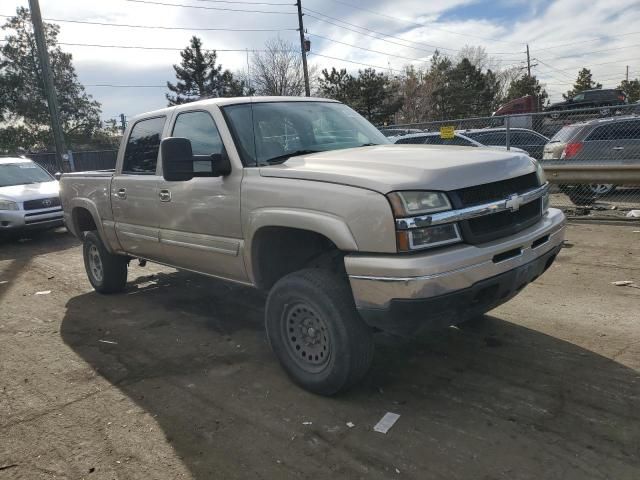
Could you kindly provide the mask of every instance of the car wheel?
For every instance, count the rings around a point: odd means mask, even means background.
[[[127,275],[127,257],[110,254],[105,247],[97,232],[92,231],[87,233],[84,237],[83,250],[84,263],[88,278],[95,290],[101,293],[109,294],[123,291],[126,285]]]
[[[567,186],[563,191],[576,206],[587,206],[592,204],[595,200],[597,195],[592,192],[589,185],[577,185],[573,186]]]
[[[306,269],[286,275],[276,283],[269,294],[266,307],[266,329],[269,343],[284,369],[293,381],[307,390],[322,395],[333,395],[346,390],[359,382],[369,369],[373,358],[373,343],[372,332],[357,313],[349,285],[344,277],[323,269]]]
[[[593,194],[597,196],[603,196],[612,193],[617,187],[613,184],[590,184],[588,187]]]

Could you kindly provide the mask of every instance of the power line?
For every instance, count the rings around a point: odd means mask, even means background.
[[[633,48],[640,47],[640,44],[636,44],[632,45],[628,45],[619,47],[615,47],[606,49],[590,51],[587,51],[572,55],[549,57],[553,60],[558,60],[569,59],[578,57],[582,57],[586,55],[597,53],[608,52],[620,50],[629,48]]]
[[[379,54],[391,56],[407,60],[423,62],[427,60],[424,58],[416,58],[401,56],[393,53],[385,52],[380,51],[366,48],[344,42],[319,35],[310,33],[307,35],[314,37],[319,38],[335,43],[366,51]]]
[[[47,18],[42,19],[49,22],[69,23],[119,27],[149,29],[174,30],[191,31],[228,31],[251,32],[271,32],[294,31],[298,30],[291,28],[269,29],[254,29],[236,28],[214,27],[210,28],[200,27],[178,27],[156,26],[129,24],[122,24],[101,22],[61,19]],[[0,15],[0,17],[7,18],[11,18],[15,15]]]
[[[640,30],[635,32],[631,32],[617,35],[613,36],[595,37],[591,39],[561,44],[557,44],[551,47],[537,48],[536,46],[536,51],[554,50],[560,47],[593,42],[601,40],[607,40],[620,37],[632,35],[640,34]]]
[[[313,53],[313,55],[329,59],[360,65],[378,69],[381,70],[387,70],[398,73],[405,73],[401,70],[393,69],[389,67],[384,67],[350,60],[333,57],[316,53]]]
[[[625,59],[606,62],[595,64],[588,64],[589,67],[593,67],[597,66],[608,65],[617,63],[630,62],[635,62],[640,61],[640,59],[635,58],[637,59]],[[582,68],[585,66],[583,65],[577,65],[574,67],[572,67],[564,69],[555,69],[558,71],[570,71]]]
[[[155,50],[166,51],[181,51],[185,48],[167,47],[159,47],[137,46],[114,45],[96,44],[76,43],[62,42],[58,42],[59,45],[75,46],[90,47],[107,48],[130,49]],[[216,48],[212,49],[205,49],[202,51],[229,52],[265,52],[268,50],[262,49],[219,49]],[[293,52],[290,50],[276,50],[279,52]]]
[[[562,75],[563,75],[571,79],[571,81],[575,80],[572,78],[567,74],[560,70],[559,70],[544,62],[540,59],[537,57],[536,56],[535,60],[549,68],[554,71],[556,71]]]
[[[506,41],[493,38],[485,37],[469,34],[464,34],[450,30],[444,29],[439,27],[435,27],[431,24],[423,24],[385,14],[379,12],[338,0],[330,0],[335,3],[347,6],[354,9],[368,12],[378,16],[414,25],[425,28],[428,28],[465,37],[476,38],[488,41],[518,45],[524,45],[524,43]]]
[[[255,5],[278,6],[291,6],[294,4],[288,3],[276,3],[260,1],[252,1],[244,2],[232,0],[196,0],[196,1],[212,3],[232,4],[249,5]]]
[[[85,87],[99,87],[120,88],[167,88],[167,85],[128,85],[106,84],[102,83],[100,84],[84,84]]]
[[[136,3],[156,5],[173,7],[177,7],[199,9],[219,11],[239,12],[248,13],[273,14],[295,14],[295,12],[267,11],[265,10],[258,10],[238,9],[223,7],[211,7],[205,6],[191,5],[168,3],[164,3],[155,1],[147,0],[124,0],[129,2]]]

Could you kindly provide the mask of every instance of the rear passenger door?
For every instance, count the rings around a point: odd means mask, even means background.
[[[114,175],[111,185],[111,204],[114,217],[116,234],[123,249],[133,256],[156,260],[161,253],[158,232],[158,184],[159,178],[157,171],[159,148],[166,120],[164,115],[137,121],[132,127],[127,140],[122,163]]]

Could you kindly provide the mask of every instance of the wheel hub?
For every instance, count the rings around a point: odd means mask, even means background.
[[[103,268],[101,258],[98,249],[95,245],[91,245],[89,249],[89,265],[92,275],[97,282],[102,282],[103,278]]]
[[[288,306],[285,310],[283,326],[289,352],[299,365],[305,369],[321,367],[328,361],[330,353],[329,333],[326,324],[320,315],[309,305],[301,303]]]

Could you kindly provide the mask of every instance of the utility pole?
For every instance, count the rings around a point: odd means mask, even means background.
[[[51,126],[55,142],[57,167],[61,172],[65,171],[63,160],[63,155],[67,156],[67,150],[60,121],[59,107],[55,90],[48,52],[39,4],[38,0],[29,0],[30,14],[34,29],[34,33],[45,92],[47,99],[48,107],[51,119]]]
[[[527,43],[526,47],[527,61],[527,66],[528,76],[531,77],[531,66],[530,59],[529,46]]]
[[[121,113],[119,117],[120,117],[121,130],[123,134],[124,132],[127,124],[126,115],[122,113]]]
[[[628,84],[629,78],[629,67],[627,64],[626,69],[626,81]]]
[[[305,88],[305,93],[307,97],[310,97],[310,90],[308,69],[307,62],[306,47],[304,35],[303,16],[302,11],[301,0],[297,0],[296,4],[298,12],[300,42],[304,76]]]

